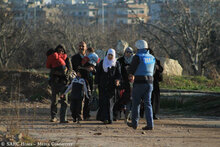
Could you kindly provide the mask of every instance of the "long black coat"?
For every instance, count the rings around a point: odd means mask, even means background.
[[[130,64],[125,63],[125,58],[123,57],[125,56],[121,57],[118,59],[118,63],[119,62],[121,66],[122,80],[121,84],[122,88],[123,89],[125,90],[120,101],[120,103],[124,105],[128,103],[131,99],[131,89],[128,77],[128,73],[127,70],[130,65]]]
[[[101,120],[102,121],[107,120],[111,120],[113,119],[109,116],[113,113],[110,109],[110,108],[112,104],[110,104],[110,99],[114,98],[115,94],[115,80],[120,80],[121,78],[121,71],[119,62],[116,62],[116,66],[109,69],[107,73],[103,71],[103,59],[98,66],[97,69],[97,71],[95,77],[95,83],[98,84],[99,92],[99,110],[97,114],[97,120]]]
[[[151,102],[152,100],[153,113],[156,114],[159,112],[160,106],[160,93],[159,82],[163,81],[162,80],[162,76],[163,68],[160,63],[160,60],[156,59],[156,70],[154,74],[153,89],[152,93],[152,97]]]

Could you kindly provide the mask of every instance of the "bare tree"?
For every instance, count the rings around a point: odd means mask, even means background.
[[[195,74],[201,74],[201,67],[203,62],[207,63],[209,59],[207,56],[211,54],[215,51],[212,45],[215,42],[211,42],[211,33],[217,31],[216,29],[219,25],[217,12],[219,8],[219,2],[216,2],[204,0],[196,1],[178,1],[174,3],[168,3],[166,6],[167,14],[170,19],[170,23],[162,23],[164,30],[167,28],[165,33],[169,35],[172,39],[177,44],[180,49],[187,53],[193,68]],[[219,56],[215,61],[220,60]]]
[[[9,61],[10,61],[17,51],[22,49],[22,47],[27,40],[28,35],[26,25],[23,24],[23,23],[14,20],[14,15],[11,9],[12,8],[4,7],[0,7],[0,68],[7,68],[8,66]]]
[[[168,2],[162,6],[161,19],[158,23],[144,23],[140,21],[137,16],[137,21],[145,28],[145,32],[151,35],[151,38],[149,35],[148,37],[156,42],[159,46],[165,50],[168,56],[173,57],[180,57],[180,53],[184,53],[187,57],[188,65],[192,65],[192,68],[195,74],[201,74],[202,68],[210,64],[220,60],[220,58],[218,55],[213,61],[213,53],[216,53],[217,48],[215,44],[215,37],[213,37],[213,34],[218,34],[219,32],[218,27],[219,29],[219,1],[199,0],[193,0],[195,1],[187,0],[176,0],[178,1]]]

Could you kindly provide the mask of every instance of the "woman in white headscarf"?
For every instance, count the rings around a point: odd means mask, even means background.
[[[106,124],[111,124],[113,120],[113,108],[115,101],[115,90],[118,85],[119,87],[119,83],[121,79],[121,71],[119,62],[117,62],[116,58],[116,54],[114,49],[109,49],[106,56],[105,57],[100,63],[97,68],[97,70],[95,78],[95,84],[98,84],[99,92],[99,109],[97,115],[97,120],[99,120],[105,123]]]

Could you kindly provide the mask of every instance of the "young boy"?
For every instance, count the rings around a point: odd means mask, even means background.
[[[90,66],[94,66],[95,67],[100,61],[100,59],[96,53],[95,54],[94,48],[89,47],[86,52],[87,52],[87,56],[85,56],[82,60],[82,65],[85,67]]]
[[[70,107],[72,115],[73,121],[74,122],[78,121],[78,122],[82,120],[81,115],[82,106],[82,102],[84,97],[88,99],[89,99],[89,90],[86,85],[86,81],[82,78],[85,76],[86,72],[85,70],[81,69],[80,68],[77,72],[77,76],[73,79],[71,83],[68,87],[64,93],[64,95],[68,93],[71,89],[72,90],[71,92]]]

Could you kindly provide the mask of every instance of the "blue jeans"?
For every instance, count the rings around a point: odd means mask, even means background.
[[[127,113],[131,112],[132,104],[131,100],[130,102],[128,102],[125,106],[126,110],[126,114]]]
[[[147,122],[147,126],[150,127],[154,127],[153,120],[153,115],[151,101],[151,95],[153,88],[153,84],[145,83],[134,83],[133,87],[132,96],[132,123],[133,127],[137,127],[138,126],[138,122],[140,117],[140,105],[141,99],[144,99],[145,111],[145,117]]]

